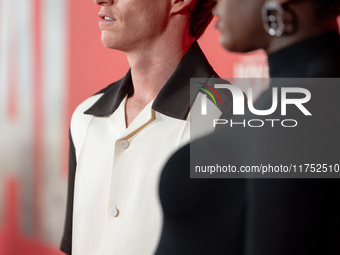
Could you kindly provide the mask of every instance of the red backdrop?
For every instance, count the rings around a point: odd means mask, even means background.
[[[0,0],[0,179],[0,255],[35,255],[40,254],[49,255],[60,254],[58,247],[62,232],[66,199],[68,135],[68,127],[72,112],[80,102],[103,87],[125,75],[128,65],[124,53],[106,49],[101,45],[97,13],[99,9],[92,1],[76,0],[69,1],[63,0],[34,0],[30,1],[10,0]],[[215,70],[223,77],[264,77],[267,71],[264,55],[260,52],[248,55],[229,54],[219,45],[218,32],[213,28],[215,20],[199,42]],[[14,16],[13,9],[19,10]]]

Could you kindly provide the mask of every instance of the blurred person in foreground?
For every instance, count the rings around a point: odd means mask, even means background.
[[[252,175],[234,174],[239,178],[215,179],[190,179],[189,175],[198,166],[232,165],[237,166],[259,166],[263,164],[282,165],[326,164],[326,170],[330,172],[330,166],[339,166],[340,123],[339,80],[329,78],[340,77],[340,43],[337,20],[339,12],[340,0],[218,0],[215,10],[218,20],[216,26],[221,33],[220,42],[228,50],[236,52],[246,52],[262,49],[267,53],[270,77],[279,78],[282,84],[272,81],[270,88],[263,93],[255,104],[255,109],[270,109],[273,102],[272,95],[274,86],[280,89],[286,86],[299,87],[303,85],[311,92],[311,99],[304,106],[313,116],[304,116],[297,107],[289,106],[286,117],[278,110],[270,115],[270,119],[294,118],[298,120],[298,126],[291,128],[267,125],[256,128],[244,127],[239,124],[233,127],[226,126],[213,134],[195,141],[176,152],[167,163],[162,173],[160,181],[160,195],[164,216],[164,223],[161,238],[156,255],[209,254],[283,255],[340,254],[340,180],[338,174],[336,178],[320,179],[313,171],[314,178],[307,179],[304,170],[297,179],[292,175],[282,175],[290,177],[275,178],[275,174],[270,177],[244,178]],[[256,116],[248,111],[240,119],[262,119],[269,116]],[[208,178],[210,173],[202,174],[202,178]],[[327,86],[328,81],[336,83]],[[313,77],[326,78],[318,80]]]
[[[208,62],[196,41],[203,33],[211,20],[214,1],[205,0],[93,0],[100,8],[99,14],[102,43],[108,48],[121,51],[126,54],[130,68],[124,78],[111,84],[79,105],[73,114],[70,127],[69,181],[66,221],[61,250],[67,254],[80,255],[101,255],[105,254],[126,255],[147,255],[153,253],[160,237],[162,217],[157,188],[161,170],[168,157],[181,146],[189,141],[190,124],[188,118],[195,103],[194,99],[190,101],[190,78],[199,77],[216,78],[218,76]],[[215,107],[215,114],[221,114],[220,110]],[[199,90],[195,87],[197,95]]]

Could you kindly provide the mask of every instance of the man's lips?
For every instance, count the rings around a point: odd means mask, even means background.
[[[110,15],[104,12],[99,12],[98,15],[100,19],[99,24],[104,24],[111,23],[115,21],[116,21],[116,19]]]

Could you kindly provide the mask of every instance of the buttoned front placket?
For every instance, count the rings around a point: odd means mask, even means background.
[[[152,102],[149,103],[129,126],[127,129],[125,126],[125,111],[126,97],[122,102],[122,106],[120,106],[118,110],[115,114],[110,117],[110,121],[112,124],[112,128],[115,128],[117,122],[119,125],[119,134],[115,138],[112,173],[111,179],[109,205],[108,209],[111,213],[114,218],[119,217],[117,212],[124,213],[119,210],[120,205],[124,206],[124,202],[119,202],[120,198],[124,196],[123,193],[121,197],[119,194],[119,189],[115,183],[119,180],[123,180],[129,172],[127,169],[130,168],[131,162],[135,159],[130,147],[131,145],[134,152],[134,136],[136,136],[151,124],[155,119],[155,111],[151,108]],[[131,158],[128,161],[122,160],[122,156]],[[120,122],[124,119],[124,124]]]

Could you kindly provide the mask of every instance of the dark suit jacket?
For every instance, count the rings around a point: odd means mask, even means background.
[[[314,115],[310,118],[304,117],[298,109],[291,109],[289,116],[298,119],[299,127],[291,129],[263,127],[255,129],[233,128],[225,128],[182,148],[170,159],[164,169],[160,182],[160,196],[164,213],[164,223],[162,236],[156,255],[185,254],[234,254],[263,255],[340,254],[340,179],[189,179],[190,151],[194,165],[212,165],[218,163],[222,165],[258,165],[262,163],[283,164],[339,163],[340,104],[338,99],[340,94],[340,86],[324,87],[320,84],[309,88],[313,98],[306,106]],[[331,32],[293,45],[269,56],[270,77],[340,77],[340,40],[337,32]],[[269,109],[272,102],[271,91],[267,90],[256,103],[256,109]],[[282,118],[281,113],[274,113],[271,118]],[[248,111],[244,118],[253,118]],[[290,86],[300,87],[294,83]]]

